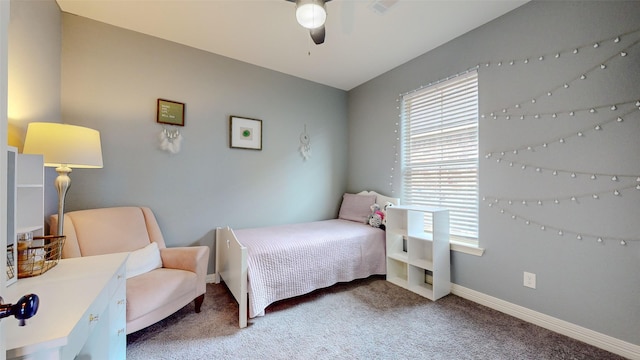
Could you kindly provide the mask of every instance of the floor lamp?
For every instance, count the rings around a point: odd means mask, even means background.
[[[24,154],[43,154],[45,167],[55,167],[58,175],[55,181],[55,186],[58,193],[58,224],[57,235],[63,235],[64,209],[65,197],[71,182],[69,175],[73,168],[103,168],[100,136],[99,132],[89,128],[65,124],[34,122],[28,124],[23,150]]]

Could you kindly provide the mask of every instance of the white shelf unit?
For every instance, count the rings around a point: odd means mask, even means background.
[[[44,163],[42,155],[18,154],[16,147],[8,147],[7,178],[7,257],[11,258],[12,266],[7,265],[7,285],[13,284],[17,279],[16,265],[17,253],[17,236],[21,233],[31,232],[35,236],[44,236]]]
[[[450,279],[449,211],[447,209],[434,207],[407,205],[387,207],[386,236],[387,264],[387,280],[393,283],[434,301],[450,293],[451,284]],[[428,234],[424,229],[425,216],[432,216],[433,232]]]
[[[16,233],[32,232],[34,236],[40,236],[44,235],[44,161],[42,155],[30,154],[18,154],[16,177],[17,198],[16,205]]]
[[[7,280],[6,282],[7,286],[17,282],[17,270],[16,266],[17,252],[16,222],[15,218],[16,214],[16,173],[17,149],[13,147],[8,147],[7,156],[7,169],[6,173],[7,179],[7,214],[6,233],[7,239],[7,263],[6,272]]]

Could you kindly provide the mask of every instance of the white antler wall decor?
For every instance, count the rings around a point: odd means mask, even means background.
[[[160,142],[160,149],[168,152],[172,154],[176,154],[180,151],[183,138],[179,130],[169,130],[164,127],[159,136]]]

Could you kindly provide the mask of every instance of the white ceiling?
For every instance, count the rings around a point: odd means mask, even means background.
[[[295,4],[282,0],[56,0],[62,11],[179,43],[340,89],[349,90],[524,4],[528,0],[441,0],[399,0],[381,15],[372,9],[373,2],[393,3],[393,0],[334,0],[327,3],[326,39],[324,44],[316,45],[311,41],[308,31],[297,24],[295,17]]]

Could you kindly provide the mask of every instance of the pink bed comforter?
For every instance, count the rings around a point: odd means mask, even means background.
[[[374,275],[386,273],[385,242],[385,232],[379,229],[352,221],[335,219],[322,221],[252,229],[235,230],[236,237],[241,244],[248,248],[248,275],[249,317],[261,316],[268,305],[276,301],[305,294],[317,289],[330,286],[338,282],[345,282]]]

